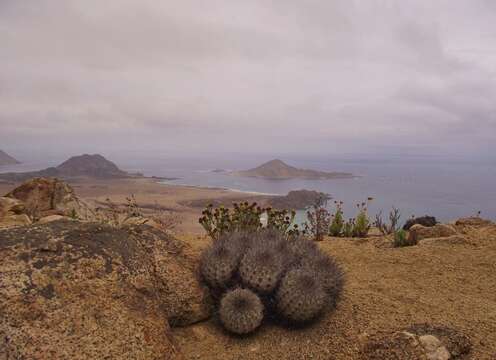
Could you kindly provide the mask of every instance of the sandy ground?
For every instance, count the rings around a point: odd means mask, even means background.
[[[174,330],[175,339],[188,359],[359,359],[359,349],[370,336],[378,332],[398,331],[418,323],[424,323],[451,328],[469,337],[473,345],[472,359],[496,359],[496,225],[488,228],[471,231],[466,244],[435,243],[403,248],[389,248],[384,238],[354,239],[328,238],[319,244],[325,252],[334,256],[345,269],[347,279],[344,297],[335,313],[326,315],[322,320],[306,328],[289,330],[273,324],[265,324],[255,335],[244,338],[234,337],[225,333],[215,319],[208,322]],[[203,237],[187,237],[187,241],[199,248],[206,246],[210,240]]]

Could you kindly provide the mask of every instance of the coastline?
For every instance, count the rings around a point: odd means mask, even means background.
[[[227,191],[235,193],[240,193],[259,196],[269,196],[273,197],[280,196],[285,196],[285,194],[270,193],[254,191],[250,190],[244,190],[232,188],[215,186],[201,185],[180,184],[165,182],[167,181],[157,181],[158,184],[173,186],[187,187],[192,188],[210,190],[216,190]]]

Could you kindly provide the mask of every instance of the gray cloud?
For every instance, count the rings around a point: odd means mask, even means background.
[[[450,154],[485,151],[496,139],[496,9],[493,1],[401,1],[397,0],[355,1],[294,0],[254,1],[142,1],[122,0],[108,1],[2,0],[0,4],[0,142],[3,147],[30,151],[57,146],[63,151],[96,148],[138,148],[186,151],[262,151],[315,153],[360,152],[374,151],[387,145],[387,151],[405,148],[425,152],[434,149]]]

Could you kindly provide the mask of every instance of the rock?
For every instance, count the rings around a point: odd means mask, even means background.
[[[37,224],[43,224],[55,221],[62,220],[70,220],[70,218],[60,215],[50,215],[48,216],[42,217],[42,218],[38,220]]]
[[[441,344],[440,340],[436,337],[432,335],[423,335],[418,337],[418,339],[421,344],[427,352],[432,352],[436,350],[441,346]]]
[[[15,226],[22,226],[26,225],[31,224],[31,220],[25,213],[25,208],[24,204],[20,201],[16,199],[12,199],[7,197],[0,197],[0,228],[10,227]]]
[[[429,238],[438,238],[451,236],[457,234],[456,229],[452,225],[440,224],[431,227],[427,227],[417,224],[411,227],[409,231],[409,239],[417,238],[417,242],[418,241]]]
[[[451,359],[451,355],[448,350],[443,346],[438,347],[435,351],[431,353],[427,353],[426,355],[429,360],[447,360]]]
[[[31,219],[25,214],[20,214],[22,215],[12,215],[1,219],[0,222],[0,229],[3,228],[22,226],[28,225],[32,223]]]
[[[447,236],[449,237],[431,238],[425,239],[418,243],[422,246],[425,245],[454,245],[471,244],[471,243],[468,239],[461,235],[456,234],[458,235]]]
[[[467,358],[471,351],[471,343],[469,339],[455,330],[449,328],[434,326],[427,324],[417,324],[407,329],[390,332],[381,332],[371,336],[362,346],[361,355],[361,359],[366,360],[376,359],[381,360],[397,359],[408,360],[426,359],[431,360],[443,360],[463,358]]]
[[[169,319],[184,324],[210,316],[208,295],[200,286],[192,269],[196,268],[196,260],[186,257],[186,246],[176,239],[148,226],[127,227],[118,229],[100,224],[61,220],[44,224],[0,230],[0,271],[1,275],[0,298],[0,359],[77,359],[182,359],[170,336]]]
[[[40,218],[52,215],[58,215],[81,219],[91,219],[93,216],[93,212],[87,204],[76,196],[74,190],[65,182],[55,178],[33,178],[20,185],[4,197],[21,201],[25,208],[24,213],[28,214],[32,218]]]
[[[426,216],[419,217],[415,218],[411,218],[405,222],[404,227],[403,225],[403,230],[410,230],[411,227],[417,224],[419,224],[426,227],[430,227],[434,226],[438,223],[435,217],[426,215]]]
[[[447,349],[442,344],[440,340],[436,337],[432,335],[423,335],[418,337],[419,342],[423,347],[426,352],[426,355],[429,360],[448,360],[451,356]]]
[[[469,218],[464,218],[458,219],[455,223],[455,225],[460,226],[477,226],[475,227],[482,226],[487,226],[492,224],[493,223],[489,220],[480,218],[481,217],[467,217]]]
[[[280,209],[304,209],[316,203],[320,199],[324,199],[329,200],[330,196],[326,193],[310,190],[301,189],[303,190],[295,190],[288,192],[288,194],[284,196],[275,196],[268,199],[268,205],[273,208]]]

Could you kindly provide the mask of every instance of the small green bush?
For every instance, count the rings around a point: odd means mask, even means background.
[[[408,236],[408,234],[405,230],[401,229],[402,230],[399,230],[394,233],[393,244],[394,247],[399,247],[412,246],[417,244],[418,242],[416,237],[414,236]]]
[[[355,219],[353,231],[353,236],[356,237],[366,237],[371,226],[370,220],[368,216],[367,210],[366,203],[360,203],[362,204],[357,204],[358,209],[358,213]]]
[[[368,198],[367,202],[357,204],[358,212],[356,216],[345,221],[344,218],[343,205],[343,201],[335,201],[336,208],[335,213],[331,215],[330,225],[328,231],[328,235],[335,237],[366,237],[371,227],[371,222],[367,210],[369,202],[373,200],[372,198]]]
[[[342,235],[344,226],[345,226],[345,223],[343,215],[342,204],[344,203],[335,201],[336,209],[335,213],[331,216],[331,224],[329,228],[329,235],[334,237],[338,237]]]

